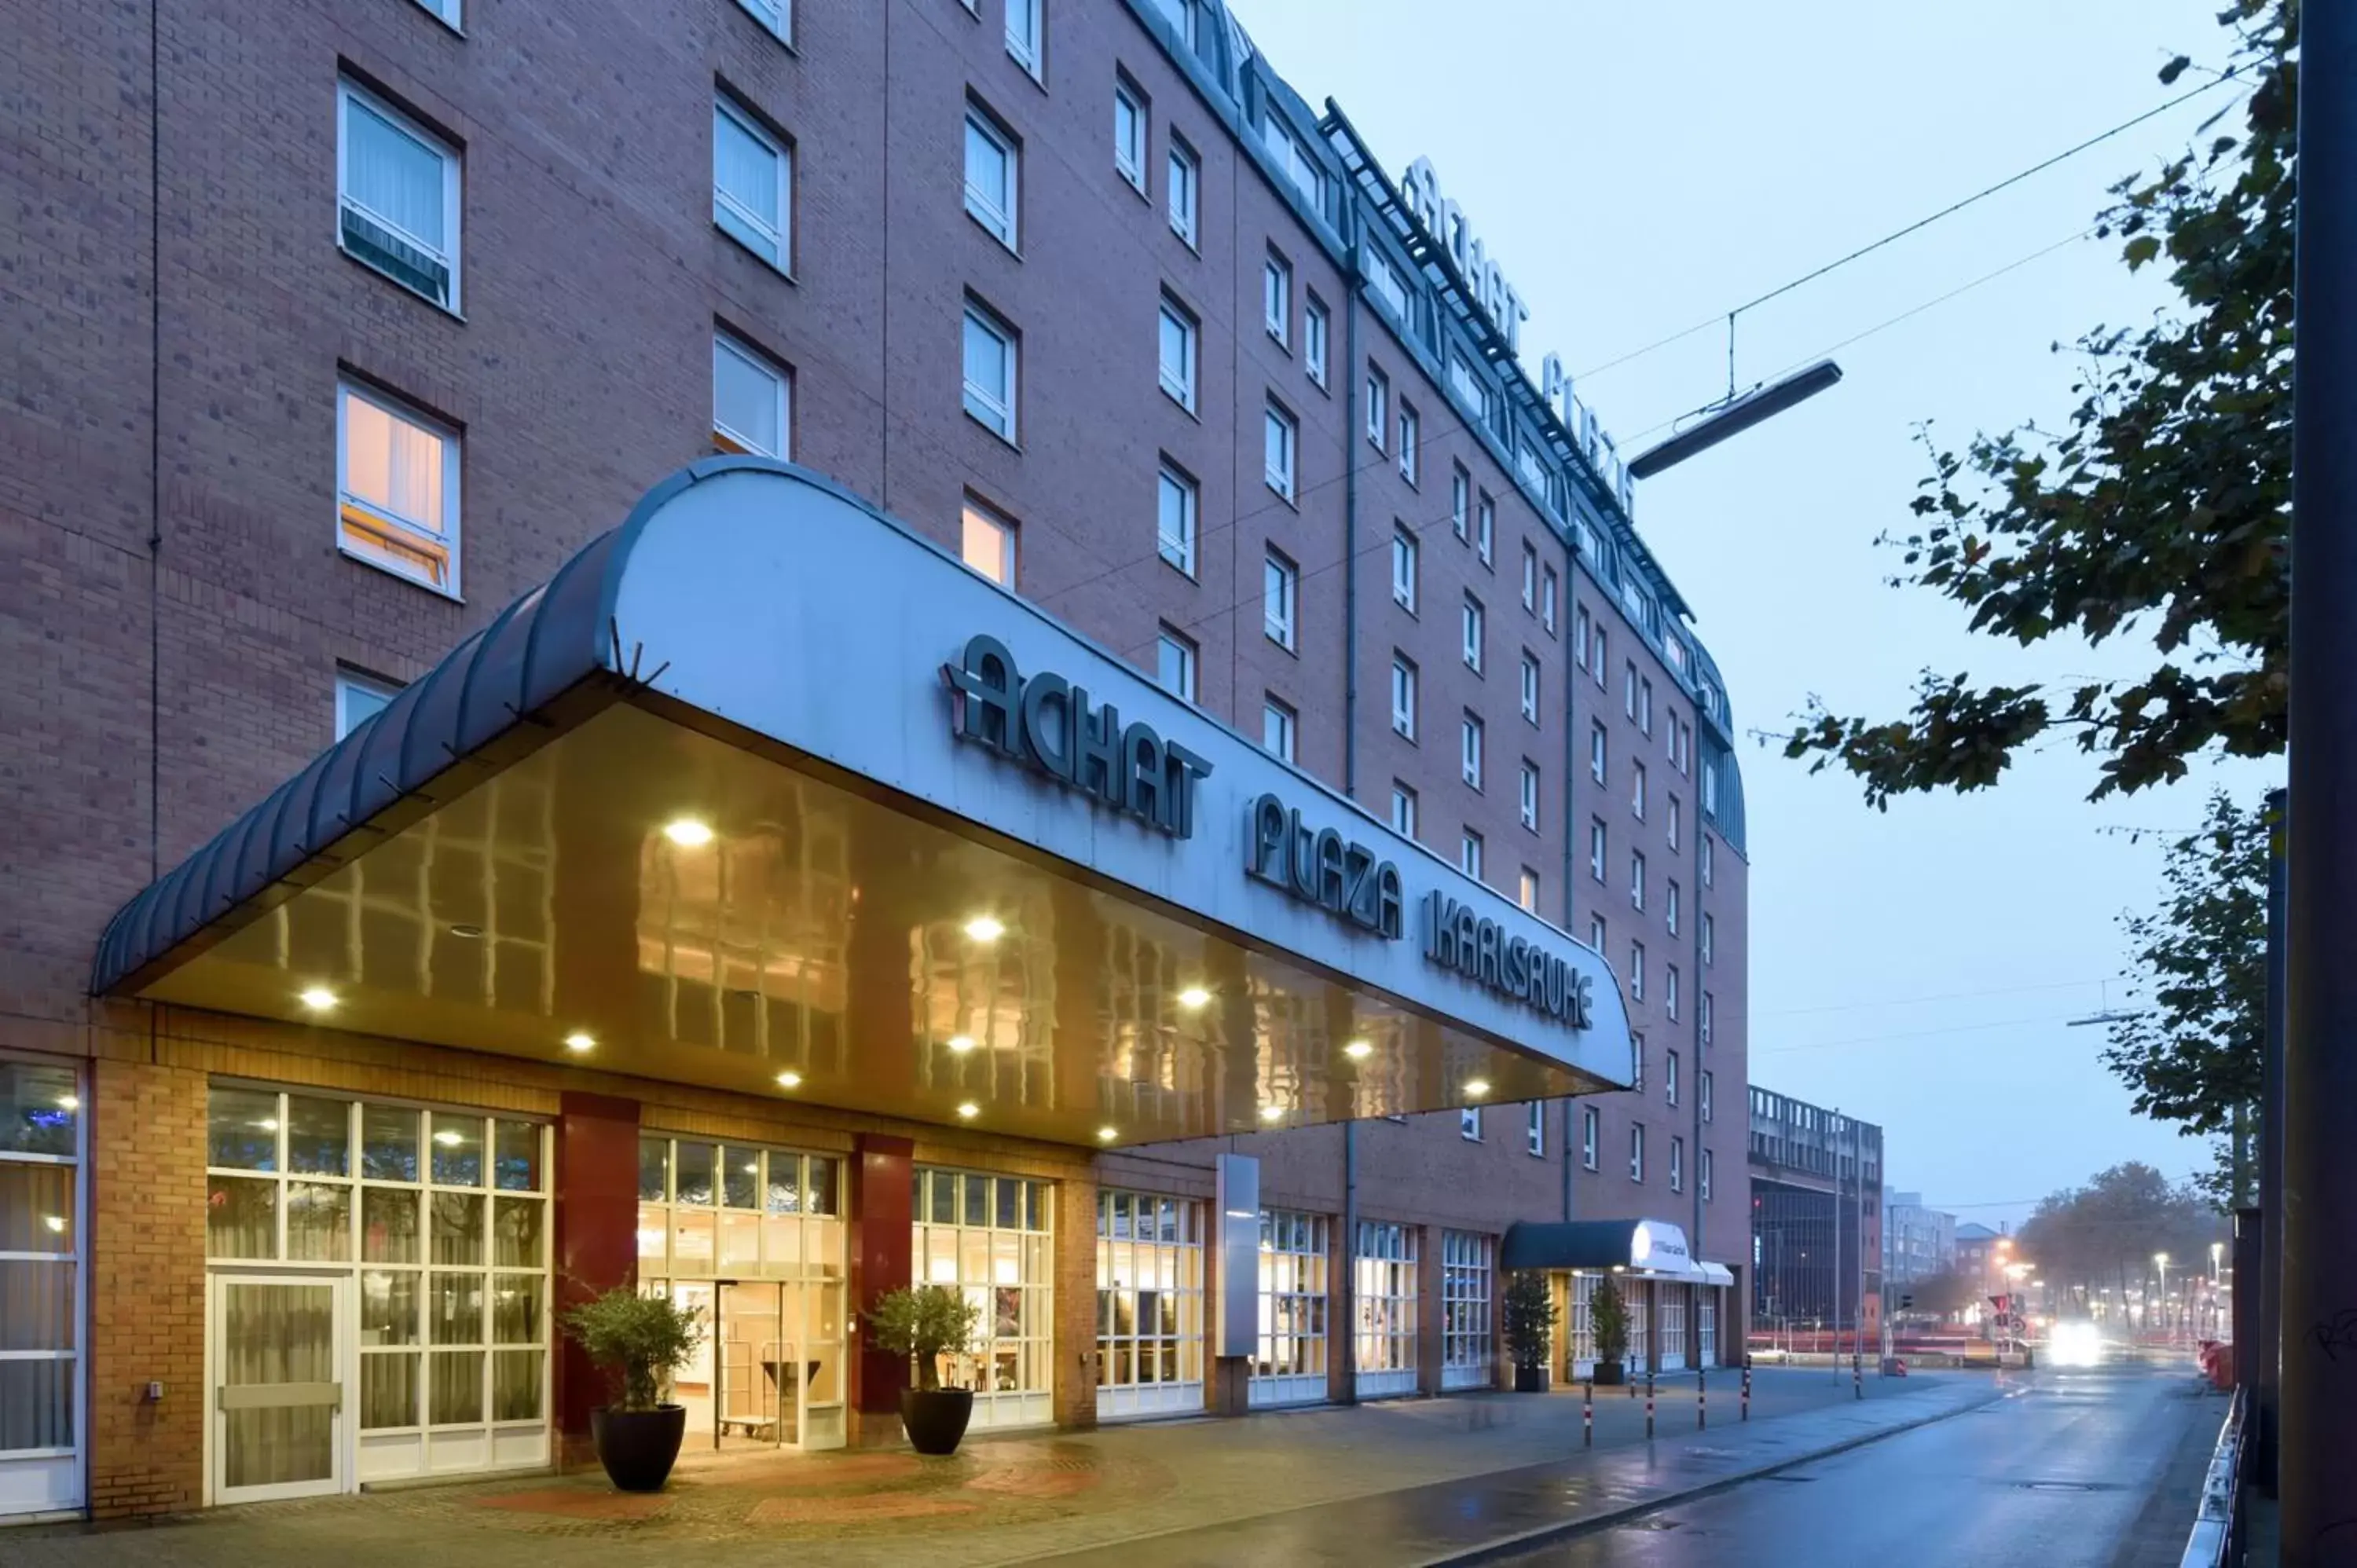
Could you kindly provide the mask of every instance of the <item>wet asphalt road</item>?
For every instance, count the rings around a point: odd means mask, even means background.
[[[2022,1391],[1999,1402],[1612,1528],[1499,1560],[1535,1568],[1795,1568],[1824,1564],[1903,1564],[1905,1568],[2123,1568],[2176,1563],[2190,1525],[2203,1465],[2225,1409],[2222,1396],[2202,1396],[2182,1365],[2044,1371],[2018,1380]]]

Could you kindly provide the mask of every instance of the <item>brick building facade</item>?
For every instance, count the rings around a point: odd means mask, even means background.
[[[412,1409],[407,1450],[342,1429],[334,1482],[557,1458],[592,1395],[549,1326],[548,1281],[568,1273],[567,1184],[635,1141],[643,1162],[744,1147],[830,1184],[857,1308],[860,1233],[912,1207],[955,1202],[959,1236],[1054,1238],[1022,1345],[1044,1348],[1008,1417],[1077,1423],[1209,1402],[1204,1358],[1144,1331],[1106,1245],[1201,1246],[1215,1152],[1257,1154],[1272,1255],[1306,1259],[1290,1292],[1332,1313],[1275,1400],[1485,1385],[1497,1366],[1495,1244],[1515,1221],[1629,1218],[1683,1227],[1696,1258],[1747,1271],[1743,1102],[1747,862],[1726,689],[1630,520],[1631,489],[1585,410],[1521,361],[1510,303],[1336,113],[1312,111],[1218,5],[1189,0],[677,0],[649,5],[288,5],[266,27],[213,2],[81,11],[0,0],[10,51],[0,177],[23,221],[0,316],[11,353],[0,418],[0,1162],[70,1207],[7,1267],[47,1315],[0,1377],[1,1513],[165,1511],[323,1478],[229,1472],[218,1408],[231,1305],[238,1205],[276,1203],[270,1258],[299,1273],[298,1206],[374,1201],[365,1169],[303,1185],[295,1119],[345,1117],[347,1159],[448,1130],[542,1154],[444,1180],[425,1142],[401,1187],[431,1208],[472,1183],[530,1228],[542,1277],[482,1258],[480,1284],[537,1304],[521,1339],[489,1319],[409,1385],[429,1403],[486,1365],[468,1423]],[[1110,1150],[551,1061],[91,986],[109,919],[688,464],[773,430],[767,450],[866,499],[1431,853],[1610,961],[1634,1043],[1633,1091],[1441,1110]],[[889,1374],[845,1352],[844,1437],[887,1441]],[[659,1197],[578,1188],[581,1213],[651,1202],[680,1225],[662,1268],[684,1281],[686,1178],[666,1165]],[[1100,1397],[1147,1341],[1177,1402]],[[1209,1261],[1179,1259],[1187,1337],[1205,1333]],[[363,1228],[336,1323],[372,1321]],[[406,1369],[397,1340],[335,1349],[337,1367]],[[813,1283],[808,1322],[856,1340],[857,1322]],[[1720,1355],[1741,1345],[1741,1285],[1715,1326]],[[276,1114],[237,1122],[238,1095],[278,1095]]]

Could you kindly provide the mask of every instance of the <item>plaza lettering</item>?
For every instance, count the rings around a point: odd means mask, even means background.
[[[944,677],[952,691],[952,733],[959,738],[980,744],[1112,809],[1119,810],[1177,839],[1191,837],[1196,784],[1213,771],[1211,762],[1141,721],[1124,725],[1113,703],[1093,703],[1086,689],[1049,671],[1023,678],[1009,650],[995,637],[978,634],[968,640],[959,663],[943,667]]]
[[[1437,889],[1426,896],[1425,953],[1426,960],[1579,1030],[1590,1026],[1592,982],[1567,960],[1509,932],[1503,925]]]
[[[1395,940],[1404,935],[1404,895],[1397,864],[1376,858],[1374,852],[1360,842],[1347,841],[1333,827],[1314,830],[1304,824],[1298,809],[1288,809],[1275,794],[1264,794],[1252,804],[1247,825],[1247,873],[1253,876],[1385,939]]]

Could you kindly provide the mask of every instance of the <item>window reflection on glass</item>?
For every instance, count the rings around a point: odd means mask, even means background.
[[[361,1359],[361,1424],[364,1430],[410,1427],[418,1425],[417,1375],[420,1358],[414,1352],[382,1355],[364,1355]]]
[[[421,1179],[418,1159],[419,1112],[414,1109],[370,1105],[362,1109],[361,1174],[367,1180],[414,1183]]]
[[[494,1198],[494,1264],[504,1267],[537,1268],[543,1264],[543,1240],[545,1204],[537,1198]]]
[[[770,1214],[791,1214],[800,1212],[802,1201],[800,1176],[801,1161],[797,1156],[773,1152],[768,1157],[766,1195],[763,1208]]]
[[[296,1174],[344,1176],[350,1175],[349,1159],[350,1102],[292,1095],[286,1101],[286,1137],[287,1170]]]
[[[415,1345],[420,1342],[417,1293],[419,1275],[410,1271],[363,1271],[359,1279],[361,1342],[363,1347]]]
[[[505,1345],[533,1344],[540,1338],[544,1279],[539,1274],[497,1274],[493,1291],[493,1342]]]
[[[720,1156],[722,1205],[730,1208],[751,1209],[759,1207],[759,1155],[758,1150],[741,1145],[722,1145]]]
[[[76,1129],[80,1102],[72,1069],[0,1060],[0,1152],[71,1157],[76,1152]]]
[[[484,1352],[479,1350],[465,1352],[436,1352],[430,1357],[430,1420],[436,1424],[479,1423],[483,1418]]]
[[[483,1119],[478,1116],[460,1116],[438,1112],[429,1113],[432,1181],[435,1185],[476,1187],[483,1187]]]
[[[351,1187],[339,1183],[291,1182],[285,1190],[287,1258],[296,1262],[347,1262],[350,1259]]]
[[[470,1345],[483,1342],[484,1277],[475,1272],[455,1273],[431,1273],[426,1294],[428,1335],[433,1343]]]
[[[543,1349],[499,1352],[494,1355],[493,1421],[535,1421],[543,1418],[544,1402],[544,1389],[546,1356]]]
[[[431,1193],[431,1262],[443,1265],[479,1266],[484,1262],[484,1199],[480,1195],[451,1192]]]
[[[361,1230],[361,1251],[364,1262],[413,1264],[421,1261],[418,1251],[420,1193],[366,1187],[362,1190]]]
[[[500,1190],[532,1192],[541,1190],[542,1129],[537,1125],[501,1120],[495,1122],[494,1162],[494,1186]]]
[[[208,1106],[209,1165],[216,1167],[268,1172],[277,1170],[279,1096],[272,1092],[215,1087],[210,1090]]]
[[[277,1255],[276,1210],[279,1185],[275,1181],[213,1176],[208,1181],[207,1255],[216,1259],[274,1259]]]
[[[675,1202],[709,1207],[715,1200],[714,1167],[716,1152],[713,1144],[682,1141],[674,1146]]]
[[[75,1168],[63,1165],[0,1163],[0,1254],[14,1252],[71,1254],[75,1249]]]
[[[640,1141],[639,1179],[639,1197],[642,1202],[663,1202],[669,1199],[669,1174],[671,1140],[660,1137],[642,1137]]]

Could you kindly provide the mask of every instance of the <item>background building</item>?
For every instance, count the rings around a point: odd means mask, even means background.
[[[1133,1271],[1186,1270],[1212,1182],[1204,1145],[1085,1152],[814,1106],[792,1113],[557,1061],[536,1068],[335,1029],[88,993],[109,918],[628,513],[652,484],[716,451],[788,458],[870,499],[1196,706],[1611,960],[1634,1029],[1636,1092],[1260,1135],[1268,1254],[1285,1262],[1257,1381],[1272,1399],[1422,1391],[1482,1381],[1493,1371],[1496,1250],[1515,1222],[1644,1219],[1682,1227],[1696,1261],[1748,1266],[1738,1126],[1715,1103],[1746,1081],[1746,837],[1727,688],[1631,518],[1632,489],[1592,413],[1521,347],[1515,295],[1411,149],[1374,150],[1285,82],[1222,6],[1195,0],[707,0],[283,5],[265,30],[225,0],[82,13],[0,0],[19,73],[0,171],[24,224],[5,312],[16,381],[0,406],[0,799],[16,830],[0,856],[0,1063],[13,1107],[0,1156],[76,1199],[0,1368],[2,1508],[133,1514],[249,1494],[205,1467],[221,1367],[208,1303],[269,1240],[221,1221],[235,1195],[291,1179],[247,1133],[324,1098],[350,1118],[458,1115],[553,1162],[640,1157],[650,1252],[639,1275],[719,1288],[678,1240],[716,1191],[693,1174],[737,1138],[813,1192],[813,1231],[842,1260],[866,1147],[925,1137],[914,1196],[943,1226],[1000,1220],[1028,1269],[1017,1368],[1007,1419],[1092,1420],[1207,1401],[1189,1326],[1144,1335]],[[496,1355],[515,1370],[460,1440],[417,1417],[377,1462],[423,1474],[538,1462],[575,1417],[544,1302]]]
[[[1954,1215],[1924,1207],[1919,1192],[1898,1192],[1885,1187],[1884,1193],[1883,1271],[1885,1285],[1894,1286],[1951,1272],[1955,1264],[1957,1222]]]
[[[1784,1326],[1879,1326],[1883,1221],[1881,1199],[1882,1135],[1880,1127],[1754,1086],[1749,1090],[1749,1173],[1754,1272],[1752,1303],[1755,1327],[1764,1330]]]

